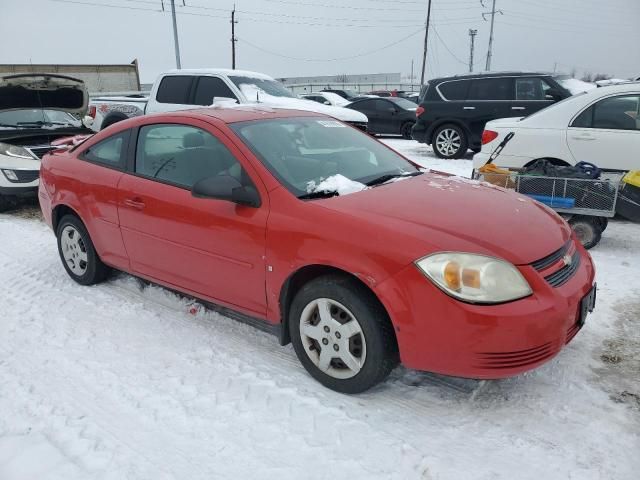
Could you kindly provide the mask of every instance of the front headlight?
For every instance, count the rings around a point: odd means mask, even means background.
[[[9,156],[14,157],[28,159],[36,159],[29,151],[22,147],[8,144],[4,143],[0,143],[0,154]]]
[[[442,252],[425,257],[415,262],[417,267],[437,286],[448,294],[465,302],[490,304],[510,301],[525,297],[532,293],[530,286],[516,267],[508,262],[497,258],[474,254],[451,252]]]

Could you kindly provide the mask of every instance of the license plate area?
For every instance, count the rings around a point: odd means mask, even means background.
[[[597,284],[594,284],[590,291],[586,296],[581,299],[578,318],[578,325],[581,329],[586,320],[587,315],[593,311],[595,307],[596,300]]]

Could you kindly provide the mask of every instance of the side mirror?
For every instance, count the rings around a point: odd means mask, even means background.
[[[562,97],[562,95],[560,91],[554,88],[551,88],[546,91],[545,95],[545,99],[550,100],[559,101]]]
[[[233,104],[238,103],[237,99],[236,98],[226,97],[214,97],[213,96],[211,105],[229,104]]]
[[[208,177],[196,182],[192,188],[192,196],[199,198],[209,198],[229,201],[237,204],[256,208],[261,205],[259,194],[253,186],[244,186],[234,177],[227,175]]]
[[[87,115],[83,117],[82,122],[83,125],[88,128],[91,128],[94,122],[94,118],[88,115]]]
[[[388,112],[392,113],[390,114],[395,114],[397,111],[395,107],[391,106],[392,107],[388,107]]]
[[[332,105],[330,104],[332,103],[327,100],[326,99],[323,103],[325,104],[323,105]]]

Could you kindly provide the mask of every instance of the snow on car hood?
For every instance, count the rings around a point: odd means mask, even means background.
[[[319,205],[368,222],[400,242],[409,258],[419,258],[434,250],[454,250],[500,257],[518,265],[528,264],[548,255],[562,246],[570,238],[570,229],[560,217],[545,206],[522,195],[488,184],[460,177],[431,172],[396,183],[389,183],[346,196],[337,196],[315,201]]]
[[[302,99],[291,97],[284,97],[269,95],[263,91],[247,84],[242,84],[240,88],[242,92],[250,103],[258,103],[267,105],[273,108],[278,108],[308,111],[328,115],[345,122],[368,122],[366,115],[351,109],[341,107],[324,105],[310,100]]]
[[[88,93],[83,81],[70,77],[60,75],[35,73],[37,74],[19,74],[0,77],[0,111],[8,110],[40,108],[54,110],[58,110],[81,115],[86,113],[88,102]]]

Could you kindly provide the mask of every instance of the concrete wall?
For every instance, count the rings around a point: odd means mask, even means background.
[[[66,65],[44,64],[0,64],[0,76],[23,73],[53,73],[73,77],[84,81],[90,93],[111,92],[134,92],[140,90],[139,74],[137,60],[130,64],[114,65]]]

